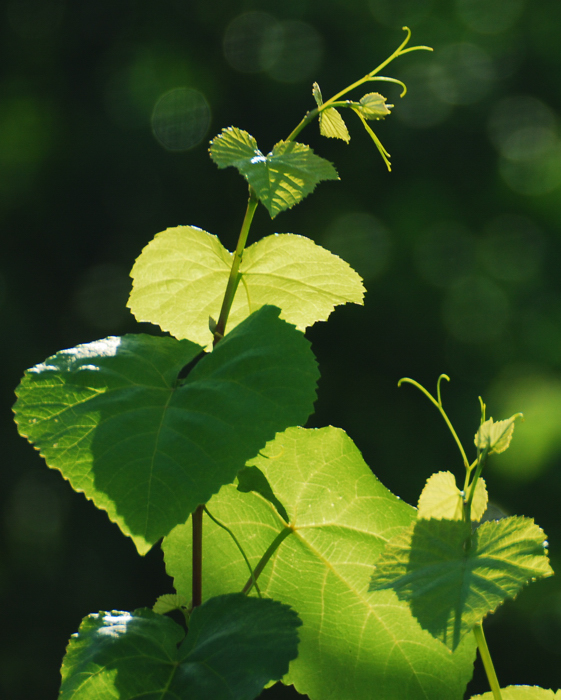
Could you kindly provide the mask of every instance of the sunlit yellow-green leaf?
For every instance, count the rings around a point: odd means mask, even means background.
[[[206,347],[211,345],[213,336],[209,326],[209,317],[218,318],[231,266],[232,254],[225,249],[215,236],[195,227],[182,226],[169,229],[157,235],[142,252],[132,269],[133,286],[128,305],[138,321],[150,321],[180,339],[187,338]],[[281,317],[303,330],[317,321],[326,320],[336,305],[348,303],[362,304],[364,288],[360,277],[347,263],[307,238],[291,234],[276,234],[262,239],[245,250],[240,270],[242,275],[232,307],[226,330],[231,331],[251,313],[265,304],[273,304],[281,308]]]
[[[476,434],[474,440],[476,447],[481,451],[487,449],[490,454],[503,452],[509,447],[513,432],[516,419],[522,417],[522,413],[517,413],[508,419],[495,422],[490,418],[483,423]]]
[[[233,486],[224,487],[209,503],[209,510],[236,534],[254,568],[277,536],[287,534],[258,579],[261,593],[288,604],[296,610],[303,621],[298,655],[284,681],[314,700],[356,700],[363,697],[379,700],[462,700],[467,681],[471,677],[475,643],[470,638],[453,654],[419,626],[407,606],[391,591],[367,593],[372,559],[382,550],[386,542],[415,519],[415,510],[390,493],[373,475],[354,444],[342,430],[327,427],[317,430],[290,428],[270,442],[250,464],[259,468],[288,515],[287,522],[267,497],[256,493],[241,493]],[[203,529],[205,559],[204,596],[242,589],[248,578],[247,565],[226,532],[205,518]],[[167,571],[174,577],[176,589],[189,596],[191,581],[191,522],[176,528],[163,542]]]
[[[350,140],[350,135],[346,125],[340,113],[334,108],[327,108],[320,112],[319,118],[320,132],[323,136],[330,138],[338,138],[348,143]]]
[[[419,498],[418,507],[418,517],[425,519],[438,519],[461,520],[463,516],[464,500],[464,495],[457,487],[454,475],[450,472],[438,472],[430,476]],[[471,507],[471,519],[475,521],[480,520],[487,507],[488,496],[484,480],[479,477]]]
[[[162,615],[171,612],[175,610],[179,610],[186,607],[189,602],[186,597],[176,594],[164,594],[159,596],[152,608],[153,612],[157,613]]]
[[[561,690],[555,691],[548,689],[544,689],[537,686],[509,686],[505,688],[501,688],[501,692],[502,700],[561,700]],[[472,696],[470,700],[494,700],[494,694],[490,691],[481,695]]]
[[[360,103],[360,113],[367,119],[381,119],[390,114],[390,108],[394,105],[387,105],[386,100],[387,98],[378,93],[368,93],[361,98]]]

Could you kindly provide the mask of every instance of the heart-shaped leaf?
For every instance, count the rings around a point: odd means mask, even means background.
[[[77,491],[82,491],[132,538],[142,554],[224,485],[233,481],[240,469],[281,429],[305,421],[313,409],[318,371],[308,340],[292,326],[278,319],[279,310],[268,305],[248,318],[199,361],[184,380],[177,380],[180,372],[202,349],[187,341],[141,335],[110,338],[60,352],[27,372],[18,389],[15,410],[19,431],[33,443],[51,467],[59,469]]]
[[[454,475],[450,472],[438,472],[430,476],[419,498],[418,507],[418,517],[425,519],[438,519],[461,520],[463,516],[464,506],[464,495],[457,487]],[[474,496],[471,507],[471,519],[476,522],[481,519],[487,507],[488,495],[484,480],[480,477],[477,482]]]
[[[157,698],[161,700],[250,700],[257,697],[268,681],[280,679],[287,671],[289,662],[297,656],[298,635],[296,630],[301,624],[295,612],[288,607],[272,600],[248,598],[240,593],[213,598],[194,610],[190,618],[188,635],[184,638],[184,630],[173,621],[144,608],[133,613],[117,612],[93,614],[84,619],[78,632],[70,640],[62,668],[61,700],[97,700],[110,697],[122,700],[139,700],[143,698]]]
[[[215,236],[195,227],[181,226],[159,233],[143,251],[132,269],[133,285],[129,306],[137,320],[155,323],[178,338],[187,338],[206,347],[212,343],[213,336],[209,328],[209,317],[218,318],[231,266],[232,254],[225,249]],[[317,321],[326,320],[336,305],[350,303],[362,304],[364,289],[360,277],[347,263],[307,238],[291,234],[276,234],[262,239],[245,250],[240,269],[241,279],[228,320],[227,331],[232,330],[250,314],[266,303],[281,307],[281,317],[302,331]]]
[[[453,654],[420,627],[408,609],[391,590],[368,594],[370,563],[391,537],[412,522],[416,511],[389,492],[374,476],[345,432],[331,427],[315,430],[289,428],[249,462],[262,471],[289,518],[287,523],[269,500],[256,493],[239,493],[234,486],[225,486],[208,504],[209,510],[232,530],[242,545],[254,569],[274,541],[282,541],[261,573],[258,584],[262,593],[292,606],[303,620],[298,659],[291,663],[290,672],[283,682],[294,684],[297,690],[313,699],[355,700],[359,698],[426,700],[461,700],[472,671],[475,647],[469,639]],[[204,583],[205,595],[213,595],[241,589],[248,580],[247,566],[228,534],[206,518],[203,529],[205,558]],[[163,542],[166,564],[178,591],[189,596],[191,581],[191,529],[189,523],[177,527]]]

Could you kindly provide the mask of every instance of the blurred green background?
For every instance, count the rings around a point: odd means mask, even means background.
[[[440,372],[453,378],[443,389],[445,405],[467,449],[472,445],[482,396],[496,420],[522,410],[527,421],[517,426],[510,451],[491,460],[486,475],[493,501],[506,513],[533,516],[548,534],[553,567],[561,571],[561,148],[559,116],[561,112],[561,4],[556,0],[306,0],[266,1],[187,0],[135,1],[5,0],[1,8],[0,161],[2,416],[0,597],[1,601],[0,697],[12,700],[56,698],[64,646],[84,615],[96,610],[144,607],[172,588],[157,549],[142,559],[114,525],[45,464],[17,432],[9,414],[21,373],[63,347],[140,329],[125,308],[133,260],[158,231],[188,223],[216,234],[232,249],[245,210],[246,184],[233,170],[219,172],[207,156],[207,143],[223,126],[234,125],[253,133],[263,151],[287,135],[312,106],[311,85],[317,79],[326,98],[371,70],[402,42],[404,23],[413,28],[413,44],[428,44],[436,50],[403,56],[385,72],[406,81],[410,92],[400,101],[398,86],[376,84],[395,106],[394,113],[374,129],[392,156],[393,172],[389,174],[368,136],[350,117],[351,143],[322,139],[313,124],[299,138],[336,164],[342,181],[323,183],[299,206],[271,221],[261,206],[252,229],[253,240],[276,231],[302,233],[341,255],[364,276],[368,292],[364,307],[344,307],[309,332],[322,374],[317,411],[309,425],[333,424],[346,429],[384,485],[414,504],[428,474],[442,469],[461,473],[459,454],[438,413],[412,386],[397,389],[398,378],[410,375],[433,391]],[[486,623],[488,640],[501,682],[561,688],[561,583],[555,577],[527,588]],[[479,667],[469,691],[488,689]],[[271,689],[265,697],[297,697],[293,689]]]

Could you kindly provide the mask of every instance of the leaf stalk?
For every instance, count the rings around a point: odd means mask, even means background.
[[[473,631],[474,635],[488,680],[493,694],[494,700],[502,700],[500,685],[492,661],[483,630],[482,622],[480,622],[474,626]]]

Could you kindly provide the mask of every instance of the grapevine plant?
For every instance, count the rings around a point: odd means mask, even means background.
[[[69,642],[62,666],[61,698],[65,700],[133,699],[246,700],[257,697],[265,686],[281,680],[314,700],[462,700],[478,647],[492,690],[481,698],[535,700],[555,697],[552,691],[521,686],[500,690],[483,634],[482,619],[531,580],[551,575],[544,532],[527,517],[483,521],[488,497],[481,473],[489,456],[507,449],[518,415],[494,423],[481,401],[481,422],[475,437],[475,459],[470,462],[443,408],[439,378],[436,398],[411,379],[440,411],[458,445],[466,474],[460,489],[451,471],[431,475],[414,509],[381,485],[346,432],[336,428],[304,429],[313,408],[319,371],[304,329],[327,318],[336,305],[363,302],[362,280],[348,264],[307,238],[289,233],[269,235],[246,247],[254,212],[261,201],[273,218],[306,197],[320,181],[339,179],[335,167],[295,138],[316,118],[322,135],[350,141],[342,110],[353,111],[373,140],[389,170],[389,155],[368,123],[391,114],[385,97],[371,91],[352,101],[347,94],[375,81],[404,84],[379,72],[395,59],[425,46],[408,47],[410,31],[404,41],[380,66],[324,102],[318,84],[312,87],[316,104],[291,133],[265,156],[251,134],[231,126],[210,141],[210,157],[219,168],[235,167],[248,182],[249,196],[235,253],[229,253],[215,236],[195,226],[176,226],[156,235],[134,263],[129,306],[137,320],[156,323],[168,336],[136,334],[107,338],[63,350],[27,371],[18,389],[15,415],[20,433],[32,443],[46,461],[115,522],[142,555],[160,541],[177,594],[161,596],[152,609],[89,614]],[[174,609],[184,613],[185,625],[166,615]]]

